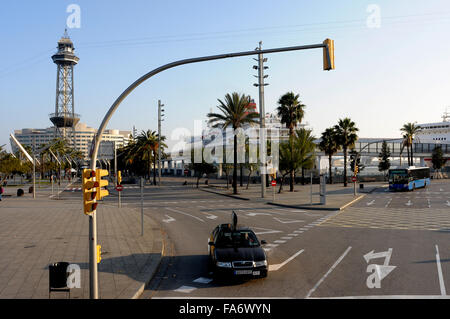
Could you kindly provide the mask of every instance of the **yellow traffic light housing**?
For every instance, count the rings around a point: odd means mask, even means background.
[[[101,245],[97,245],[97,263],[100,263],[101,259]]]
[[[83,169],[82,180],[83,202],[84,212],[87,216],[92,213],[96,210],[97,204],[95,200],[97,193],[97,188],[98,183],[92,179],[96,176],[96,172],[90,169]]]
[[[326,46],[323,49],[323,69],[329,71],[329,70],[333,70],[335,69],[334,56],[334,40],[328,39],[327,39],[322,43]]]
[[[97,169],[96,172],[96,177],[98,184],[97,183],[97,188],[96,199],[99,200],[104,199],[102,198],[109,195],[109,194],[108,190],[102,188],[107,186],[108,185],[108,181],[101,178],[104,176],[108,176],[109,174],[107,170],[99,169]]]
[[[117,171],[117,184],[120,185],[122,180],[121,173],[121,171]]]

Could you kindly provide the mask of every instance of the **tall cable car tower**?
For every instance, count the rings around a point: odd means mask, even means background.
[[[73,147],[76,148],[75,139],[75,125],[80,121],[80,116],[74,112],[74,80],[73,69],[80,59],[74,54],[74,46],[67,33],[67,29],[66,28],[64,35],[58,42],[58,52],[52,56],[53,61],[57,66],[56,94],[55,113],[50,114],[50,119],[55,128],[55,137],[68,138],[67,133],[68,128],[72,130]]]

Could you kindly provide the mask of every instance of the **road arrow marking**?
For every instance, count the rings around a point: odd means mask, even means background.
[[[373,205],[375,202],[375,200],[371,200],[373,201],[367,203],[366,205],[369,206]]]
[[[387,264],[389,263],[391,254],[392,254],[392,248],[389,248],[389,250],[384,252],[375,253],[374,250],[373,250],[365,255],[363,256],[367,263],[372,259],[381,258],[389,258],[388,262],[384,264],[388,265]]]
[[[175,221],[176,221],[175,219],[168,215],[164,215],[168,218],[166,219],[164,219],[163,222],[168,223]]]
[[[386,277],[390,272],[396,268],[396,266],[393,266],[375,265],[376,272],[380,281]]]
[[[285,220],[278,218],[274,217],[272,217],[276,220],[281,223],[286,224],[293,223],[304,222],[303,220],[299,220],[283,219]]]
[[[445,205],[450,207],[450,201],[447,201],[446,203],[447,204]]]
[[[276,271],[280,269],[295,258],[302,253],[303,253],[304,250],[302,249],[289,258],[283,262],[279,264],[271,265],[269,265],[269,271]]]
[[[219,217],[214,215],[213,215],[209,213],[203,212],[200,213],[207,215],[206,218],[213,220],[217,219]]]
[[[409,201],[404,205],[409,206],[413,205],[410,199]]]
[[[176,213],[182,214],[188,216],[189,216],[202,222],[203,222],[205,221],[197,217],[187,213],[171,208],[166,207],[165,209]]]

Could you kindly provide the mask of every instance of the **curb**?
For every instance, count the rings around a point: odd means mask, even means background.
[[[348,207],[349,206],[360,200],[366,196],[366,194],[364,194],[351,201],[340,207],[320,207],[320,205],[312,206],[289,205],[285,204],[275,203],[271,202],[267,202],[266,204],[271,205],[289,208],[301,209],[308,210],[312,210],[333,211],[341,211]]]
[[[234,195],[230,194],[226,194],[213,191],[204,189],[202,188],[198,188],[201,190],[205,192],[211,193],[228,197],[236,199],[249,201],[251,199],[247,198],[241,197]]]

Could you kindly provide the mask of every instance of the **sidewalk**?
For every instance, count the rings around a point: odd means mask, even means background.
[[[71,299],[89,298],[88,225],[88,217],[82,212],[82,200],[52,200],[45,196],[40,196],[33,200],[32,195],[26,193],[24,197],[4,198],[0,205],[0,298],[26,298],[49,298],[48,289],[48,265],[55,262],[64,261],[79,265],[81,269],[81,288],[72,288]],[[140,212],[129,208],[117,208],[100,202],[97,211],[98,242],[102,247],[102,260],[98,266],[99,282],[99,297],[104,299],[108,298],[136,298],[143,290],[146,283],[151,279],[159,264],[163,248],[161,231],[157,224],[144,215],[144,236],[141,237],[141,221]],[[67,292],[51,292],[51,298],[67,298]]]
[[[246,186],[238,188],[239,195],[232,195],[232,188],[226,189],[226,184],[216,184],[207,188],[200,188],[204,191],[214,193],[239,199],[266,203],[266,204],[292,208],[296,208],[314,210],[342,210],[350,205],[366,196],[366,194],[370,193],[379,188],[385,187],[386,183],[364,183],[364,189],[360,190],[358,184],[357,194],[354,196],[353,184],[349,183],[349,187],[343,187],[343,184],[338,184],[326,185],[326,205],[320,205],[319,184],[313,184],[312,191],[312,205],[311,202],[311,185],[295,185],[294,192],[289,192],[289,185],[284,185],[282,193],[278,194],[279,185],[275,187],[275,202],[273,199],[274,189],[271,187],[266,188],[266,197],[261,199],[261,188],[260,184],[254,184],[250,185],[247,191]]]

